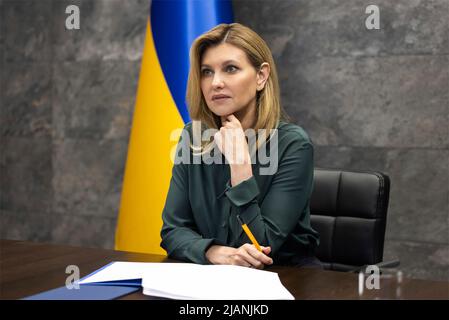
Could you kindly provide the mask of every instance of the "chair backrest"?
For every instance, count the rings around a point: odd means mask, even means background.
[[[379,172],[357,172],[315,168],[314,173],[314,187],[310,203],[312,227],[320,234],[320,244],[317,250],[317,256],[323,263],[326,269],[345,271],[353,269],[360,266],[379,263],[383,258],[384,241],[389,198],[390,180],[388,176]]]

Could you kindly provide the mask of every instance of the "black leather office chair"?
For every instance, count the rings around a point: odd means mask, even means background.
[[[382,263],[390,186],[390,180],[388,176],[379,172],[354,172],[316,168],[314,172],[314,187],[311,199],[311,225],[320,235],[320,244],[317,250],[317,256],[323,263],[326,269],[341,271],[357,271],[367,265],[372,265],[376,264],[380,267],[391,267],[399,265],[399,261]]]

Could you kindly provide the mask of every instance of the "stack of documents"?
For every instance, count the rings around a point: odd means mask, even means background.
[[[130,262],[113,262],[78,282],[82,285],[92,284],[117,285],[142,285],[143,293],[147,295],[175,299],[228,300],[271,300],[275,299],[290,300],[294,299],[290,292],[282,285],[277,273],[243,267],[227,265],[203,265],[187,263],[152,263]]]

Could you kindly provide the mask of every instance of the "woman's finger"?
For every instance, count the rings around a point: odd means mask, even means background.
[[[267,255],[270,254],[271,250],[271,247],[267,247],[261,246],[262,252]]]
[[[237,254],[232,256],[232,264],[235,265],[247,267],[251,267],[252,266],[251,263],[247,262],[244,258]]]
[[[261,255],[262,255],[253,245],[249,244],[244,244],[239,248],[237,252],[241,254],[242,258],[246,260],[248,262],[253,266],[259,269],[263,268],[264,264],[264,262],[260,259],[256,258],[251,252],[254,250]]]
[[[228,122],[227,117],[228,116],[222,116],[220,117],[221,119],[222,126],[226,126],[224,125]]]
[[[236,122],[240,123],[240,122],[234,114],[231,114],[227,116],[227,120],[232,122]]]
[[[271,265],[273,262],[273,260],[265,254],[264,253],[259,251],[253,246],[250,246],[253,248],[248,249],[248,253],[254,258],[266,265]]]
[[[258,269],[264,268],[263,267],[263,263],[259,260],[255,258],[248,252],[246,250],[242,250],[242,252],[241,254],[243,259],[247,262],[252,266]]]

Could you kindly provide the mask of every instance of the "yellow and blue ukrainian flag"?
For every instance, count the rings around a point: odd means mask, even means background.
[[[162,254],[166,253],[160,246],[160,232],[162,224],[162,214],[171,176],[172,163],[170,159],[170,153],[174,143],[170,138],[171,131],[182,127],[190,120],[185,98],[189,66],[189,49],[194,39],[211,28],[221,23],[231,23],[233,19],[231,0],[153,0],[151,4],[138,87],[125,171],[119,215],[116,232],[115,245],[116,250]]]

